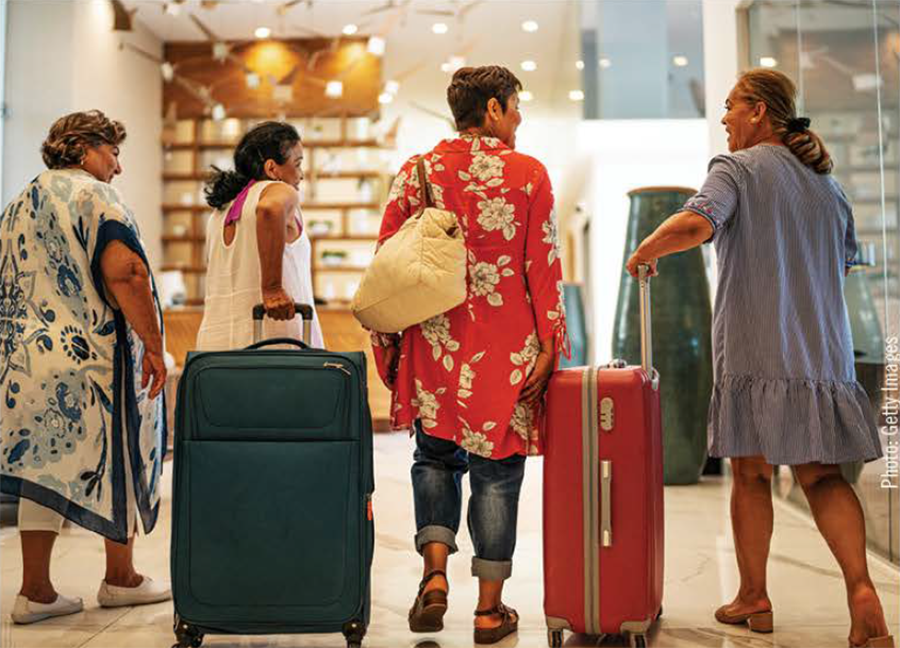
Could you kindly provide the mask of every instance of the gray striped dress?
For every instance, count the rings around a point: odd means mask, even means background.
[[[855,257],[857,246],[851,207],[839,184],[829,175],[819,175],[801,163],[786,147],[765,144],[712,159],[703,187],[683,208],[707,218],[714,228],[713,238],[719,264],[719,281],[714,312],[713,333],[715,383],[708,418],[709,452],[716,457],[764,456],[769,464],[790,465],[817,462],[830,464],[881,457],[879,436],[866,393],[856,380],[851,332],[843,291],[845,265]]]

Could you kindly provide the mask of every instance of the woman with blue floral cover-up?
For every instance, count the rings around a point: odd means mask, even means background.
[[[0,458],[2,492],[20,496],[19,525],[23,556],[23,585],[12,612],[13,621],[26,624],[83,610],[82,600],[57,594],[49,578],[50,555],[64,518],[106,537],[106,574],[98,593],[99,604],[110,607],[156,602],[170,598],[169,587],[136,573],[131,557],[139,520],[146,534],[156,525],[160,499],[159,485],[166,423],[163,390],[165,379],[161,314],[150,269],[134,217],[110,182],[122,170],[117,159],[125,128],[98,111],[69,114],[54,123],[41,151],[49,170],[39,175],[5,209],[0,217]]]

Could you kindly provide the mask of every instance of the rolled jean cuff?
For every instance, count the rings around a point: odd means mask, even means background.
[[[484,580],[493,581],[506,580],[511,576],[512,570],[512,561],[499,561],[487,560],[473,557],[471,569],[472,576]]]
[[[415,544],[417,552],[421,555],[425,544],[437,542],[447,545],[449,549],[450,556],[458,551],[455,539],[455,533],[450,529],[446,527],[438,525],[429,525],[418,531],[415,537]]]

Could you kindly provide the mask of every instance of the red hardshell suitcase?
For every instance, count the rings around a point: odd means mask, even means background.
[[[645,268],[641,269],[642,367],[634,367],[618,361],[607,367],[582,367],[557,371],[548,383],[543,495],[545,613],[550,647],[562,646],[564,630],[592,635],[629,634],[632,646],[646,646],[646,631],[661,613],[664,549],[662,438],[658,374],[652,368],[649,281]]]

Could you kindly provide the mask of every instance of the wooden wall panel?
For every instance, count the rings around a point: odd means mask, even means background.
[[[298,39],[282,41],[272,40],[231,44],[229,57],[218,61],[213,56],[213,44],[208,42],[171,42],[165,44],[165,60],[174,66],[176,79],[163,85],[163,113],[175,101],[178,119],[209,116],[211,106],[216,103],[224,104],[228,117],[249,118],[271,118],[282,114],[295,117],[347,115],[356,116],[377,113],[379,108],[378,98],[381,85],[381,59],[367,52],[365,38],[344,39],[337,44],[327,39]],[[325,82],[339,79],[343,84],[343,97],[335,98],[325,96]],[[248,87],[247,72],[259,75],[259,85],[255,88]]]

